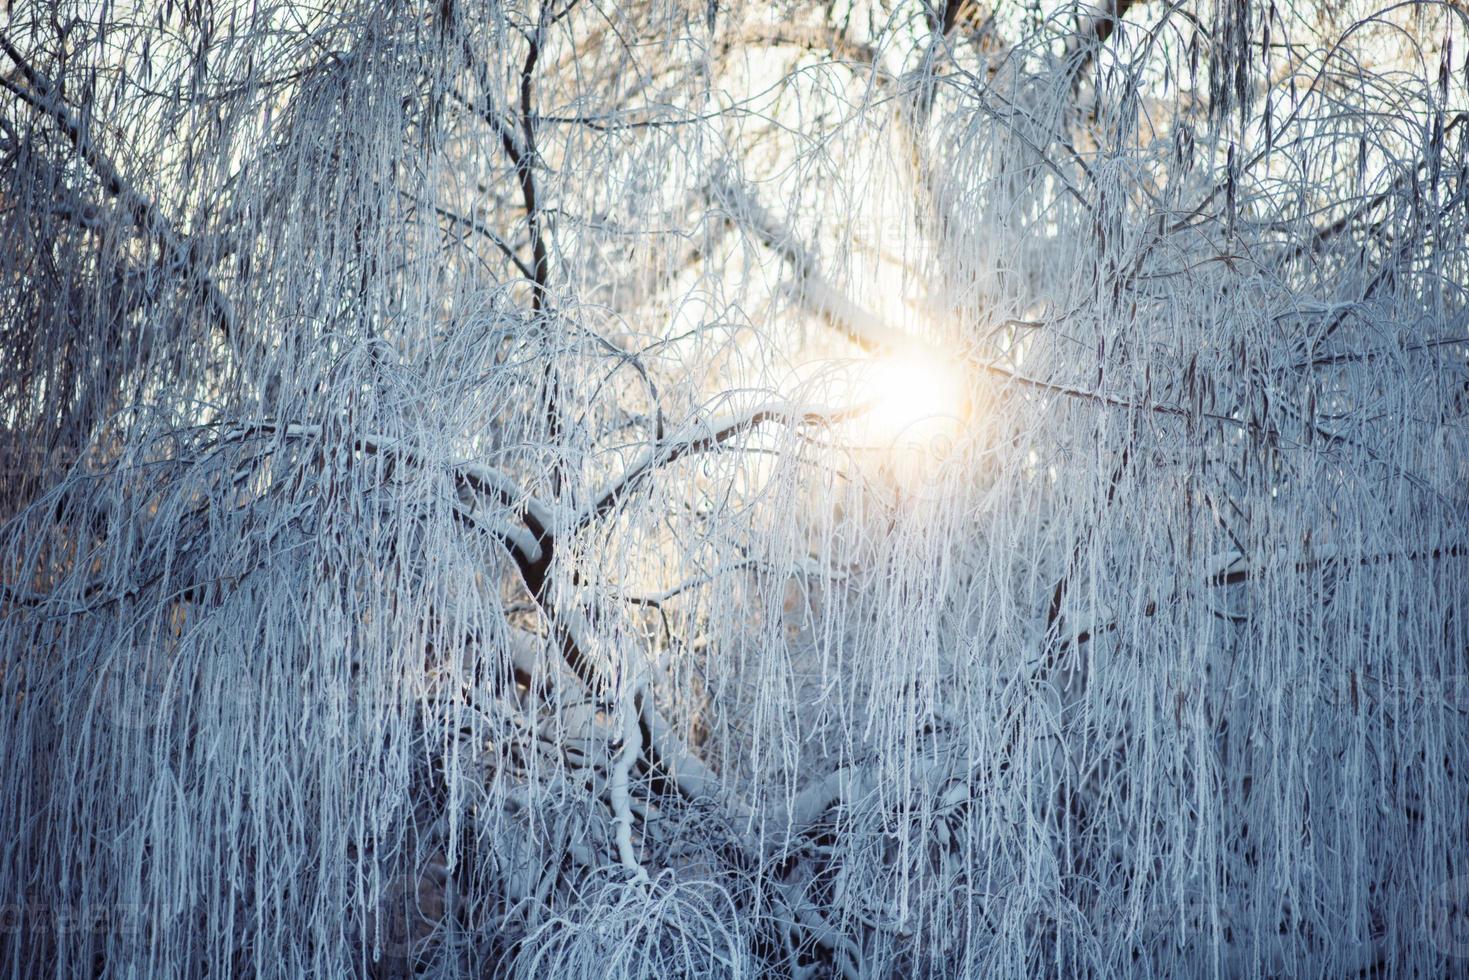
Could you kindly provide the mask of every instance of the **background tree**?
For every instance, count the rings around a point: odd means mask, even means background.
[[[12,975],[1035,976],[1444,975],[1467,956],[1465,476],[1469,450],[1469,125],[1463,13],[1452,5],[1048,4],[552,2],[19,2],[0,36],[0,449],[5,456],[0,584],[0,815],[3,967]]]

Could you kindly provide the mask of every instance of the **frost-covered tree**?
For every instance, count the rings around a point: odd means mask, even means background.
[[[1469,969],[1469,73],[1462,5],[1238,2],[728,4],[709,0],[10,0],[0,42],[0,973],[12,976],[1034,977],[1441,976]]]

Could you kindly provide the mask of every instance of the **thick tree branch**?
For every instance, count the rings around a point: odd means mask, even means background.
[[[712,196],[723,203],[731,221],[753,233],[759,241],[786,260],[795,276],[795,293],[804,305],[853,342],[870,351],[901,348],[912,343],[912,339],[850,301],[826,281],[815,259],[796,235],[767,212],[748,189],[720,174],[711,183]]]

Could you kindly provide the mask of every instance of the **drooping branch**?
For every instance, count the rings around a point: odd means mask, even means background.
[[[236,335],[235,315],[232,306],[220,290],[196,244],[181,237],[155,202],[138,192],[74,117],[54,84],[32,65],[4,36],[0,34],[0,48],[17,66],[30,84],[29,88],[0,75],[0,84],[38,112],[50,118],[101,182],[107,194],[116,198],[141,232],[156,238],[162,247],[165,265],[184,269],[211,311],[215,324],[227,341]]]

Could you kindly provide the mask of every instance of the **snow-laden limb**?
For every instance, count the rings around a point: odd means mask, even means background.
[[[1404,562],[1435,561],[1469,556],[1469,546],[1461,535],[1447,537],[1434,544],[1416,547],[1366,551],[1339,545],[1323,546],[1307,544],[1298,550],[1283,551],[1277,560],[1295,572],[1306,572],[1327,567],[1371,566]],[[1246,581],[1262,573],[1258,563],[1253,567],[1240,554],[1220,558],[1213,572],[1205,576],[1205,583],[1212,585],[1233,585]]]
[[[690,749],[652,704],[650,699],[645,699],[641,718],[649,733],[649,749],[661,769],[671,777],[682,795],[690,801],[711,801],[719,805],[736,827],[745,825],[750,817],[750,808],[726,791],[717,774]]]
[[[803,931],[823,947],[835,954],[835,965],[844,980],[860,980],[864,975],[862,953],[849,937],[833,926],[810,903],[803,900],[797,888],[778,881],[772,889],[781,908],[786,911]]]
[[[786,824],[798,832],[804,832],[815,823],[828,811],[839,804],[863,797],[872,790],[874,785],[870,770],[861,766],[840,766],[804,788],[791,800],[786,816]]]
[[[618,708],[621,718],[619,743],[612,764],[608,793],[613,816],[617,856],[622,865],[634,874],[636,881],[647,881],[647,873],[638,860],[632,841],[634,819],[630,797],[630,775],[643,750],[640,720],[643,686],[635,683],[624,695]]]
[[[651,696],[636,698],[635,719],[648,736],[645,744],[640,733],[638,741],[640,752],[646,754],[658,772],[671,779],[681,795],[688,801],[716,803],[734,826],[742,826],[750,817],[750,808],[725,792],[719,776],[689,748],[661,714]],[[569,658],[573,671],[590,692],[595,693],[606,683],[602,668],[592,662],[587,652],[593,649],[594,626],[588,614],[578,607],[557,604],[549,613],[553,629],[564,634],[566,651],[575,651]],[[598,610],[598,615],[605,618],[620,615],[616,610]]]
[[[541,545],[534,535],[523,525],[494,517],[486,518],[481,516],[479,511],[456,507],[455,512],[472,526],[484,530],[507,544],[516,555],[530,562],[539,562],[543,556]]]
[[[848,570],[834,570],[824,567],[820,560],[809,557],[790,563],[775,564],[752,558],[726,564],[691,577],[654,593],[613,593],[612,597],[620,601],[636,605],[659,606],[689,592],[714,583],[723,578],[751,570],[760,569],[772,572],[786,572],[800,577],[830,582],[843,580],[850,574]]]
[[[713,188],[714,197],[721,201],[732,220],[751,231],[761,242],[781,256],[790,264],[796,281],[791,292],[806,306],[861,347],[871,350],[900,350],[912,345],[914,338],[892,327],[848,298],[844,292],[831,285],[799,236],[770,215],[747,187],[722,175],[715,178]]]
[[[537,526],[554,534],[559,531],[565,522],[565,516],[560,516],[547,504],[524,490],[509,476],[501,470],[477,463],[450,464],[456,479],[480,495],[489,497],[506,506],[523,508],[524,514]]]

